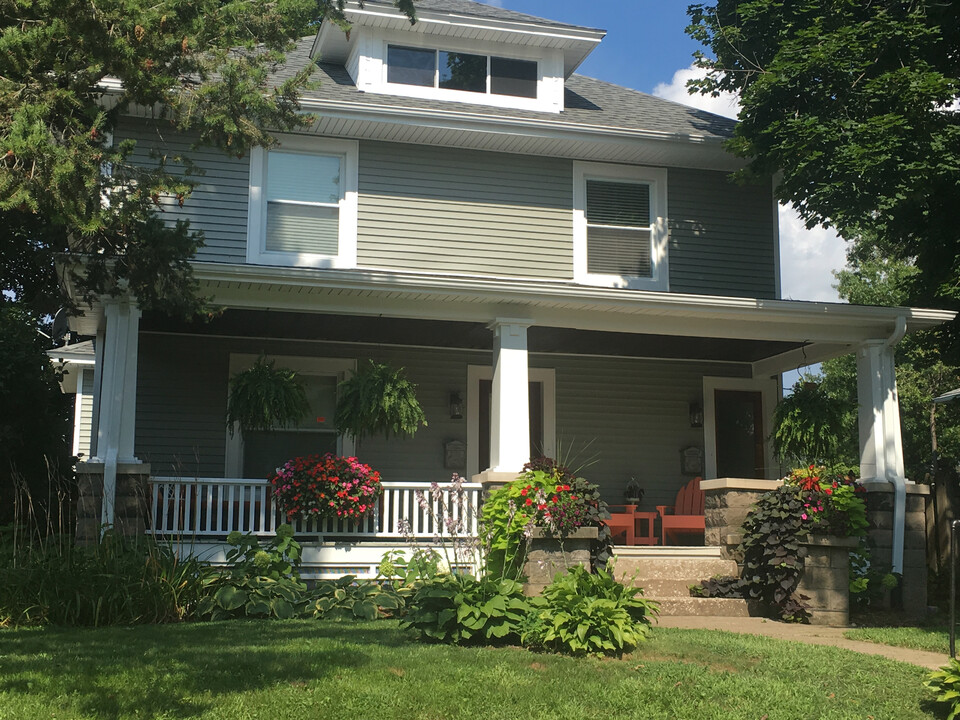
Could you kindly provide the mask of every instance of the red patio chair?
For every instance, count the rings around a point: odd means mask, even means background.
[[[705,532],[704,493],[700,488],[701,477],[697,477],[687,483],[678,492],[674,506],[657,506],[657,511],[660,515],[663,546],[670,544],[667,540],[673,540],[677,535],[686,534],[698,534],[702,536]]]

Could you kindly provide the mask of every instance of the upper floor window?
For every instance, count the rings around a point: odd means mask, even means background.
[[[357,142],[314,138],[291,138],[283,141],[280,148],[267,151],[257,147],[251,154],[247,257],[249,263],[322,267],[352,267],[356,266]]]
[[[516,59],[469,53],[388,45],[387,82],[391,83],[449,90],[537,99],[538,90],[538,61]]]
[[[668,287],[667,257],[666,170],[594,163],[576,163],[574,175],[574,202],[575,224],[574,251],[574,275],[578,282],[616,287],[666,291]]]

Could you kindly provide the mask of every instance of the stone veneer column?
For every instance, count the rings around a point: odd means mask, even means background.
[[[926,505],[930,492],[929,485],[908,484],[906,488],[906,506],[903,563],[903,576],[900,588],[904,612],[910,616],[921,616],[926,613],[927,601],[926,522]],[[894,516],[894,488],[892,483],[874,483],[864,484],[868,524],[868,541],[872,562],[888,567],[892,566],[892,555]]]
[[[804,566],[797,589],[797,594],[807,596],[811,625],[819,625],[844,627],[849,625],[849,553],[859,545],[859,538],[810,535],[801,541],[807,550],[807,556],[804,560]]]
[[[782,485],[782,480],[770,480],[727,478],[720,478],[711,480],[702,481],[700,486],[705,494],[705,545],[720,547],[724,558],[737,560],[738,564],[743,560],[736,551],[741,539],[744,521],[748,513],[761,495]]]
[[[148,526],[150,465],[142,463],[122,463],[117,466],[115,496],[113,503],[114,514],[112,528],[124,537],[136,537],[144,535]],[[100,539],[102,524],[104,476],[104,462],[92,462],[78,463],[76,470],[78,486],[76,539],[79,544],[94,544]]]

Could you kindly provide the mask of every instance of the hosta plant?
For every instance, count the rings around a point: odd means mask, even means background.
[[[335,580],[318,582],[311,593],[307,606],[307,612],[318,618],[337,620],[351,620],[355,619],[372,620],[390,615],[403,608],[403,600],[397,592],[389,586],[368,580],[358,580],[354,575],[347,575]]]
[[[601,570],[593,575],[581,566],[574,566],[565,573],[557,575],[552,583],[544,591],[542,597],[533,599],[530,619],[523,625],[522,640],[524,645],[572,655],[621,655],[634,649],[647,638],[652,616],[658,612],[658,604],[642,597],[642,589],[618,582],[610,573]]]
[[[424,581],[411,600],[407,616],[401,621],[401,628],[416,630],[423,639],[456,644],[480,643],[489,644],[502,644],[519,639],[521,624],[530,607],[523,593],[521,584],[510,579],[474,578],[468,575],[444,574]]]
[[[945,720],[953,720],[960,715],[960,661],[956,658],[951,658],[946,665],[928,675],[923,684],[935,697],[937,702],[949,703],[950,711]]]

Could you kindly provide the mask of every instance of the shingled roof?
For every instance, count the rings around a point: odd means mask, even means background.
[[[319,63],[313,77],[320,86],[302,94],[305,100],[358,104],[375,108],[382,107],[429,111],[455,110],[461,112],[500,118],[524,120],[547,120],[572,127],[586,126],[634,131],[642,130],[687,136],[713,137],[725,139],[731,136],[736,123],[730,119],[610,83],[576,74],[567,79],[565,86],[565,110],[559,114],[497,107],[479,104],[411,98],[359,91],[343,66]],[[275,73],[274,80],[279,81],[288,78],[311,62],[309,54],[313,38],[304,38],[288,56],[286,66]],[[466,0],[432,0],[437,3],[462,2]]]
[[[553,27],[587,30],[597,30],[589,27],[563,23],[490,5],[472,0],[417,0],[415,4],[417,11],[437,12],[497,20],[524,22]],[[383,6],[393,8],[393,3],[382,0],[367,0],[366,6]]]

